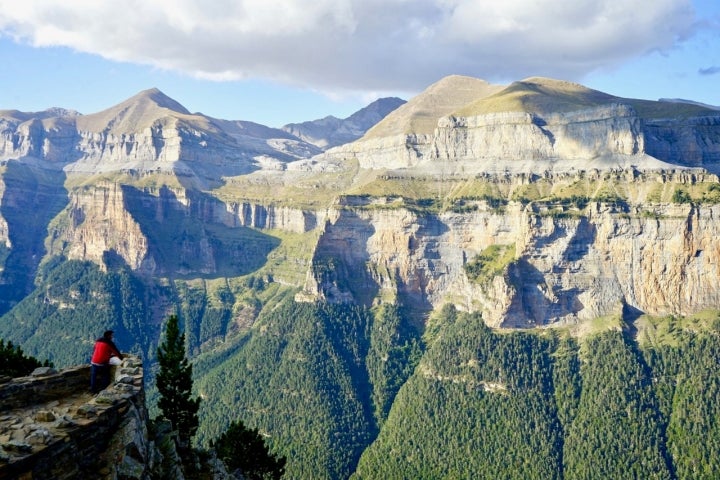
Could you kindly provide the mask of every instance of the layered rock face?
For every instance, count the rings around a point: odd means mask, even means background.
[[[316,251],[314,275],[308,278],[306,290],[328,300],[366,302],[381,297],[395,297],[407,305],[431,311],[449,301],[466,309],[483,311],[487,322],[493,326],[530,327],[558,323],[570,323],[620,313],[627,307],[654,315],[691,313],[717,306],[720,301],[720,287],[717,283],[720,258],[720,206],[656,205],[651,216],[638,211],[624,212],[611,205],[593,202],[582,215],[556,216],[521,203],[511,203],[501,212],[485,207],[474,213],[418,216],[407,210],[369,210],[347,209],[336,211],[320,238]],[[464,267],[492,244],[506,246],[516,253],[498,276],[480,281],[470,281]]]
[[[21,159],[25,162],[39,163],[47,167],[52,163],[68,172],[94,174],[104,172],[128,171],[135,172],[173,172],[180,176],[198,178],[200,182],[206,181],[217,182],[222,175],[239,175],[259,169],[283,169],[285,163],[319,153],[320,149],[285,132],[249,122],[217,120],[198,114],[193,114],[155,88],[140,93],[124,102],[101,112],[85,115],[55,109],[46,112],[30,113],[11,111],[0,111],[0,161]]]
[[[504,165],[523,160],[531,159],[535,161],[591,159],[609,155],[636,155],[644,149],[641,122],[630,107],[623,105],[610,106],[561,114],[541,116],[529,113],[498,113],[466,118],[447,117],[440,120],[435,135],[433,146],[438,161],[471,161],[487,159],[501,160]]]
[[[329,158],[354,158],[364,168],[414,169],[422,173],[475,175],[484,173],[567,172],[582,169],[602,169],[638,167],[648,169],[700,167],[716,173],[720,157],[720,115],[680,120],[643,120],[630,105],[616,104],[563,113],[543,114],[520,112],[492,113],[468,117],[448,116],[440,118],[433,134],[409,134],[367,138],[329,151]]]
[[[204,274],[217,274],[223,258],[240,255],[238,262],[245,256],[268,251],[274,243],[260,234],[248,240],[244,235],[247,229],[277,229],[297,233],[304,233],[314,229],[323,217],[323,213],[285,207],[266,206],[249,203],[227,203],[189,190],[164,188],[142,190],[114,183],[105,182],[69,192],[70,203],[59,220],[51,226],[49,255],[65,255],[68,259],[89,260],[102,266],[108,261],[108,253],[119,258],[132,269],[149,274],[165,275],[183,272],[198,272]],[[227,231],[224,243],[215,238],[212,232],[204,227],[214,225]],[[232,236],[238,237],[238,245],[232,242]]]
[[[6,115],[0,116],[0,161],[11,158],[17,158],[26,157],[43,159],[49,162],[61,165],[79,156],[74,148],[79,138],[75,125],[74,116],[70,116],[54,118],[30,118],[18,112],[14,115]]]
[[[89,260],[103,266],[105,253],[111,251],[123,258],[126,264],[134,270],[138,270],[148,263],[155,263],[148,256],[148,242],[140,226],[127,209],[122,188],[119,184],[102,183],[86,189],[74,191],[70,196],[70,203],[66,211],[68,218],[67,225],[58,224],[51,235],[55,239],[48,254],[55,255],[64,253],[71,259]]]

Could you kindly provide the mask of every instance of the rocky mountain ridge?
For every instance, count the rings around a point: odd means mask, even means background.
[[[170,172],[190,179],[206,188],[208,183],[216,184],[222,176],[246,174],[256,170],[282,170],[288,162],[322,153],[322,149],[285,131],[264,126],[253,122],[222,120],[191,113],[180,104],[155,88],[142,92],[115,106],[100,112],[86,115],[61,109],[51,109],[45,112],[27,113],[10,110],[0,111],[0,161],[20,160],[26,163],[41,164],[43,168],[61,168],[70,173],[89,174],[112,172]],[[396,103],[390,102],[361,114],[362,122],[353,117],[346,123],[352,126],[352,137],[360,136],[369,125],[368,117],[379,119]],[[319,137],[318,142],[328,143]]]
[[[516,326],[578,321],[611,313],[621,304],[654,313],[684,312],[708,307],[717,296],[707,273],[689,282],[686,272],[710,268],[694,266],[702,251],[714,261],[715,206],[677,207],[669,203],[673,189],[697,190],[687,201],[708,202],[720,161],[720,113],[699,105],[622,99],[567,82],[532,77],[505,87],[453,75],[390,113],[359,140],[324,152],[285,131],[246,122],[223,121],[192,113],[154,88],[97,114],[29,117],[12,111],[3,113],[2,155],[6,163],[0,213],[0,232],[7,251],[6,284],[11,283],[8,266],[17,261],[27,289],[42,257],[88,260],[104,266],[109,252],[132,270],[151,276],[243,276],[258,268],[305,290],[299,297],[371,304],[378,295],[401,299],[429,312],[450,299],[468,309],[482,309],[492,325]],[[678,258],[686,258],[672,275],[636,285],[632,279],[651,278],[640,270],[660,261],[652,257],[620,270],[611,260],[619,252],[636,252],[643,242],[664,244]],[[514,260],[489,285],[472,285],[465,270],[466,265],[492,245],[512,245]],[[272,231],[304,235],[310,243],[300,257],[282,267],[263,267],[279,245]],[[22,214],[24,198],[48,188],[47,196],[61,196],[41,222],[29,229]],[[20,258],[16,250],[24,235],[43,237],[46,227],[50,239],[31,248]],[[330,257],[336,269],[327,277],[317,276],[317,266]],[[327,200],[298,206],[290,195],[307,198],[320,192]],[[581,280],[592,272],[619,279],[598,284]],[[666,292],[679,288],[681,279],[687,301],[665,299]],[[439,202],[446,206],[418,212],[416,202]],[[664,236],[667,228],[687,241],[679,245]],[[585,199],[582,208],[566,210],[579,196]],[[601,245],[596,234],[609,228],[612,232]],[[63,176],[38,174],[47,169],[62,171]],[[264,198],[253,198],[252,191],[263,191]],[[577,258],[567,248],[586,252]],[[570,273],[558,275],[560,264]]]
[[[285,125],[281,129],[324,150],[359,139],[371,128],[390,113],[405,103],[402,99],[394,97],[378,99],[345,119],[330,116],[316,120]]]
[[[531,78],[505,87],[470,89],[476,94],[462,98],[463,105],[454,104],[434,109],[423,105],[443,104],[446,98],[456,98],[453,93],[467,84],[466,78],[449,77],[434,85],[406,105],[420,105],[401,128],[395,116],[401,114],[402,108],[389,115],[357,142],[330,150],[327,155],[330,159],[353,158],[364,168],[408,169],[430,175],[460,174],[465,175],[487,174],[557,172],[634,167],[643,170],[697,167],[716,173],[720,170],[720,141],[717,135],[720,116],[716,110],[693,103],[652,102],[616,97],[571,83],[541,78]],[[423,127],[411,128],[407,125],[421,120]]]
[[[720,117],[717,110],[690,103],[625,99],[563,81],[533,78],[503,86],[456,75],[442,80],[392,112],[358,140],[325,151],[283,130],[192,114],[157,91],[146,91],[115,107],[92,115],[2,112],[0,127],[0,336],[61,367],[86,362],[87,347],[99,330],[114,328],[130,350],[152,361],[167,314],[179,314],[203,402],[198,440],[208,443],[234,418],[249,419],[287,457],[292,478],[346,478],[359,466],[376,464],[370,444],[378,441],[389,453],[412,437],[396,425],[414,416],[419,409],[466,412],[467,404],[489,401],[498,420],[512,416],[506,406],[525,394],[531,402],[548,395],[548,432],[561,432],[560,420],[585,435],[585,424],[572,421],[574,405],[595,403],[574,384],[591,335],[607,330],[635,365],[645,365],[629,345],[648,337],[648,352],[701,330],[714,340],[718,331],[720,216]],[[453,449],[442,444],[459,426],[430,413],[442,464]],[[526,391],[527,365],[547,377],[565,368],[565,383],[548,378]],[[500,428],[493,436],[508,431],[526,448],[528,415],[521,414],[517,429]],[[676,404],[670,383],[657,389],[667,405]],[[502,371],[486,361],[482,348],[502,359]],[[686,378],[670,361],[661,361],[677,378]],[[476,418],[486,423],[488,409],[480,406]],[[582,382],[605,382],[589,371]],[[673,418],[650,423],[663,430]],[[608,370],[622,375],[628,371],[609,364]],[[700,357],[714,363],[710,347]],[[635,395],[635,384],[617,379]],[[487,326],[523,332],[492,332]],[[626,419],[623,405],[612,414]],[[606,362],[603,349],[591,354]],[[494,348],[507,339],[509,350]]]

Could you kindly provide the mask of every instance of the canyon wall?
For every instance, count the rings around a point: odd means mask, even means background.
[[[375,298],[396,297],[404,304],[429,311],[449,301],[467,310],[482,310],[490,326],[532,327],[558,323],[573,323],[602,316],[622,313],[623,308],[655,315],[691,313],[720,305],[720,287],[717,282],[720,258],[720,206],[657,204],[648,210],[619,208],[615,205],[593,202],[582,211],[561,212],[511,201],[501,212],[485,204],[476,212],[418,216],[407,209],[377,210],[351,208],[335,211],[319,239],[314,260],[315,270],[306,281],[305,292],[333,301],[354,301],[370,304]],[[492,245],[508,248],[515,253],[497,275],[480,281],[472,281],[466,272],[466,266]]]

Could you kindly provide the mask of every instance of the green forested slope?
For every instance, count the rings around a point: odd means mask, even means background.
[[[720,351],[720,335],[711,329],[700,332],[677,331],[674,344],[639,345],[624,331],[607,331],[583,339],[580,350],[574,340],[544,333],[498,333],[488,330],[477,315],[458,314],[446,309],[435,339],[429,339],[426,353],[415,372],[397,396],[388,419],[375,441],[362,455],[355,478],[543,478],[594,479],[677,478],[681,479],[718,478],[720,445],[717,368]]]
[[[569,427],[564,450],[565,477],[575,479],[610,478],[625,478],[662,479],[671,477],[671,470],[665,450],[662,432],[662,420],[652,384],[651,372],[646,368],[644,361],[635,344],[628,342],[621,331],[609,331],[587,340],[584,353],[586,358],[581,367],[582,387],[576,416]]]
[[[368,314],[357,309],[294,303],[289,295],[276,309],[261,317],[259,327],[239,352],[228,359],[198,382],[198,388],[204,400],[201,410],[202,424],[199,433],[200,441],[212,439],[220,434],[232,420],[240,419],[268,434],[270,443],[289,459],[287,469],[290,478],[344,478],[350,474],[359,455],[371,440],[374,427],[369,402],[368,378],[363,366],[368,347]]]
[[[456,314],[446,310],[438,337],[428,345],[427,352],[412,377],[401,390],[393,406],[388,419],[374,444],[362,455],[356,478],[559,478],[561,459],[560,429],[552,390],[551,341],[529,334],[496,335],[484,325],[479,315]]]
[[[177,306],[193,359],[196,391],[202,397],[198,443],[205,447],[235,420],[259,429],[275,453],[288,457],[286,478],[321,479],[555,478],[560,479],[653,478],[720,479],[720,373],[720,331],[716,313],[699,320],[657,319],[651,336],[641,322],[575,339],[564,330],[498,331],[487,328],[479,314],[459,313],[449,306],[428,320],[421,338],[416,318],[398,306],[368,307],[294,302],[295,290],[254,278],[193,282],[177,281],[165,286],[148,285],[125,269],[102,271],[92,263],[59,261],[45,266],[35,291],[0,319],[0,337],[22,347],[28,354],[53,361],[59,367],[86,362],[95,337],[106,328],[115,328],[122,349],[143,352],[151,381],[157,328],[146,323],[150,309]]]
[[[677,479],[711,479],[720,477],[720,375],[719,371],[720,353],[720,338],[718,334],[700,334],[680,332],[677,346],[663,346],[650,350],[648,355],[663,413],[662,425],[666,427],[667,450],[673,461]]]
[[[47,272],[37,288],[11,311],[0,318],[0,337],[21,345],[26,352],[39,358],[46,358],[60,368],[89,362],[94,340],[106,330],[115,329],[118,347],[147,357],[152,349],[151,344],[152,332],[148,325],[148,307],[144,285],[131,272],[122,269],[112,272],[102,272],[98,266],[90,262],[72,261],[59,261],[54,269],[46,266]]]

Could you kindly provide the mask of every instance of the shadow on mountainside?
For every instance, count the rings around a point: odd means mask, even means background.
[[[370,254],[367,247],[369,238],[376,232],[371,220],[361,217],[351,210],[343,210],[339,218],[333,223],[328,223],[318,241],[312,260],[312,272],[317,284],[318,292],[331,303],[353,302],[360,305],[369,306],[379,291],[379,285],[372,272],[367,269],[370,264]]]
[[[155,195],[125,184],[123,188],[125,207],[139,225],[148,242],[148,256],[153,259],[158,273],[192,277],[209,278],[246,275],[260,268],[266,263],[268,254],[280,244],[279,239],[244,226],[229,226],[223,223],[221,215],[227,214],[224,204],[211,196],[195,191],[185,190],[186,199],[180,200],[175,192],[166,187],[161,187]]]
[[[6,313],[18,302],[34,289],[34,280],[39,264],[46,252],[44,243],[48,233],[48,227],[52,219],[62,211],[69,202],[68,193],[64,186],[66,176],[62,170],[45,170],[17,161],[6,162],[5,170],[2,175],[4,187],[0,201],[0,217],[6,221],[9,245],[0,242],[0,316]]]

